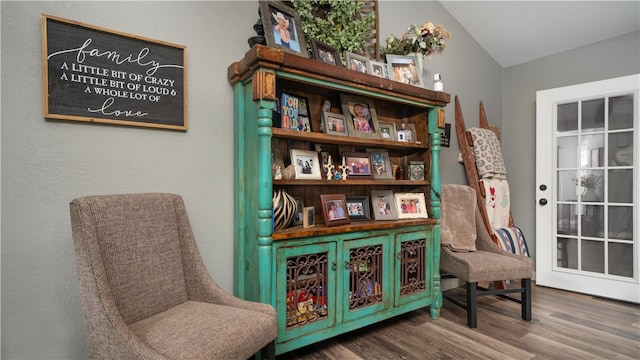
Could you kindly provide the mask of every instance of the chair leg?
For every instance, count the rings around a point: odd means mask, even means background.
[[[524,290],[521,296],[521,303],[522,319],[526,321],[530,321],[532,317],[531,316],[531,278],[521,279]]]
[[[466,291],[467,323],[470,328],[477,328],[477,282],[466,282]]]
[[[260,351],[260,359],[263,360],[267,359],[270,360],[275,360],[275,340],[273,340],[262,348]]]

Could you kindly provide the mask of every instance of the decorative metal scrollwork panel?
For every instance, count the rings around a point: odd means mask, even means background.
[[[356,309],[365,307],[382,302],[382,291],[383,245],[371,246],[351,249],[349,253],[349,263],[347,264],[349,269],[349,309]]]
[[[408,241],[401,243],[401,284],[400,295],[405,296],[417,293],[425,290],[425,239],[420,239],[418,240]]]
[[[299,326],[317,321],[327,316],[326,283],[328,271],[328,253],[317,253],[304,255],[293,257],[287,259],[287,296],[286,309],[287,327]]]

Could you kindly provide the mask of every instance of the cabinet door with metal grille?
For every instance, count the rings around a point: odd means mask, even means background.
[[[420,299],[424,299],[425,292],[430,291],[428,278],[429,280],[431,276],[431,270],[426,266],[427,262],[427,255],[430,244],[431,233],[426,231],[415,232],[399,234],[396,238],[396,249],[395,274],[396,278],[395,305],[403,304]]]
[[[335,293],[336,275],[336,246],[334,242],[311,245],[279,248],[276,255],[277,271],[276,286],[277,290],[276,301],[279,320],[278,336],[280,340],[290,339],[336,325]]]
[[[372,314],[387,308],[391,297],[390,287],[388,254],[390,253],[385,247],[391,245],[390,236],[379,236],[364,239],[345,241],[343,254],[348,257],[343,261],[345,274],[343,278],[344,304],[344,320],[349,320]]]

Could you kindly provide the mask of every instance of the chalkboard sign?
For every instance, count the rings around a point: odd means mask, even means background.
[[[186,47],[122,33],[43,14],[42,18],[43,48],[44,112],[46,118],[106,123],[187,130],[186,91],[185,85],[186,73]]]

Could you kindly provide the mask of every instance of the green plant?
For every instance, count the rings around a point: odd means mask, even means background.
[[[307,40],[307,47],[311,52],[310,39],[314,39],[336,48],[344,64],[344,51],[362,54],[366,38],[371,32],[375,25],[375,13],[363,16],[359,13],[364,2],[360,1],[330,0],[292,0],[293,5],[300,17],[302,29]]]

